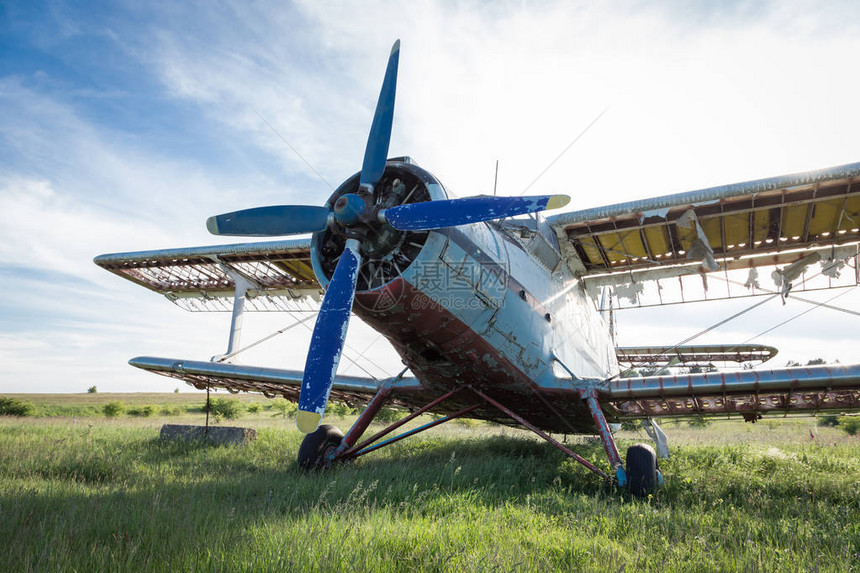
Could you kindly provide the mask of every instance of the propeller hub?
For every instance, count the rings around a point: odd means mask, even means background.
[[[366,210],[366,205],[364,200],[356,194],[352,193],[348,193],[338,198],[335,203],[333,209],[336,220],[345,226],[353,226],[360,222],[362,216]]]

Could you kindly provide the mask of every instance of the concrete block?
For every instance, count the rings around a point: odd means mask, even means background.
[[[215,426],[209,426],[207,431],[206,426],[168,424],[161,427],[160,440],[204,441],[216,444],[229,445],[245,445],[256,440],[258,432],[252,428]]]

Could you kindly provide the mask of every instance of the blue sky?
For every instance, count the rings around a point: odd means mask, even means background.
[[[461,196],[491,192],[495,159],[500,159],[500,194],[517,194],[607,105],[610,110],[532,190],[537,193],[569,193],[578,208],[859,161],[856,56],[860,51],[860,10],[855,3],[743,2],[730,3],[554,2],[23,2],[0,4],[0,110],[0,283],[5,288],[0,308],[0,391],[82,391],[94,383],[104,390],[171,390],[175,384],[127,367],[127,358],[147,354],[205,359],[224,350],[230,316],[187,314],[159,297],[96,268],[91,258],[99,253],[217,243],[203,225],[208,215],[250,206],[283,203],[322,204],[330,191],[257,116],[262,115],[330,182],[335,185],[358,169],[389,48],[396,37],[404,42],[391,155],[410,154]],[[831,311],[816,311],[760,340],[783,348],[779,360],[820,356],[850,362],[857,319]],[[746,305],[714,304],[620,316],[623,343],[675,342]],[[789,303],[720,330],[712,341],[736,342],[807,308]],[[245,359],[300,369],[309,336],[305,333],[279,346],[277,340]],[[393,373],[399,363],[384,343],[355,321],[349,342]],[[248,317],[247,341],[290,322],[284,317]],[[839,304],[860,311],[857,293],[837,299]]]

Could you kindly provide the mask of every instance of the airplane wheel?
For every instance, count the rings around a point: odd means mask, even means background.
[[[629,491],[636,496],[645,496],[655,490],[658,484],[657,459],[656,453],[652,447],[646,444],[636,444],[628,448],[626,458],[626,471]]]
[[[300,467],[307,470],[316,469],[322,469],[330,466],[331,460],[326,456],[339,446],[343,438],[343,433],[336,427],[329,425],[321,425],[317,430],[305,436],[300,447],[298,454],[298,462]]]

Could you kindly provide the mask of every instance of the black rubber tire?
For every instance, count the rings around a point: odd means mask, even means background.
[[[654,449],[646,444],[636,444],[628,448],[626,458],[626,471],[629,491],[635,496],[643,497],[654,491],[658,485],[657,470],[657,457]]]
[[[301,468],[309,470],[326,468],[329,465],[325,458],[325,454],[331,450],[339,446],[343,437],[343,433],[336,427],[329,425],[321,425],[317,430],[305,436],[299,449],[298,456],[298,463]]]

